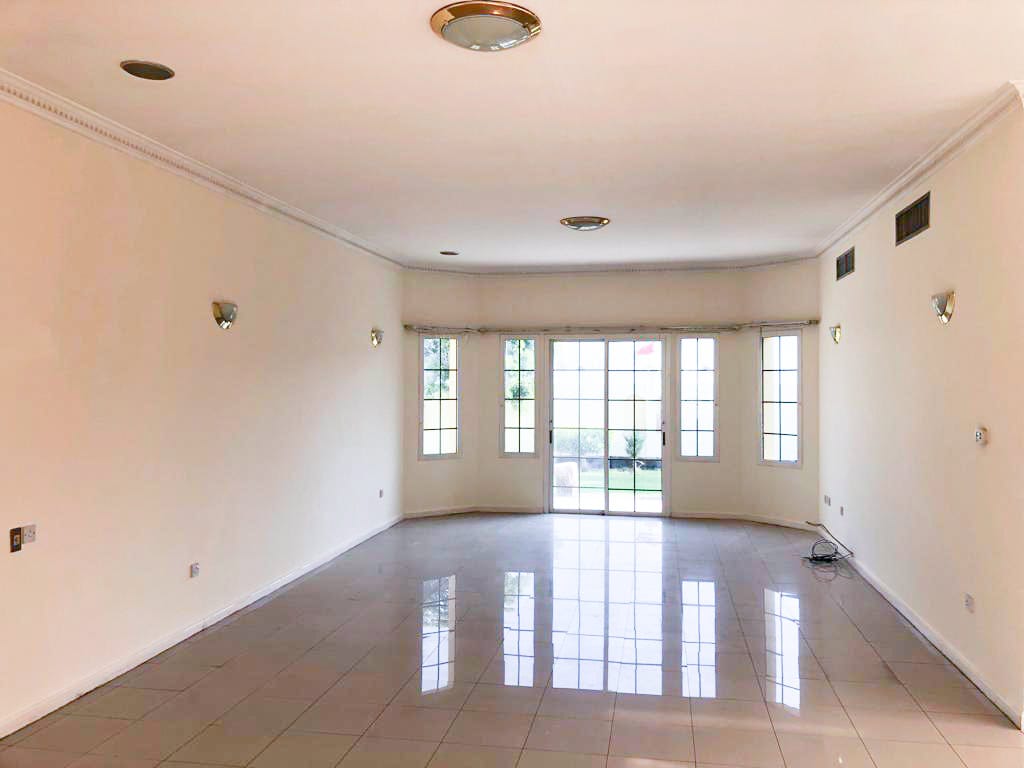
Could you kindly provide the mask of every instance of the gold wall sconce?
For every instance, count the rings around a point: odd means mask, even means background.
[[[227,329],[231,327],[237,316],[237,305],[229,302],[212,302],[212,310],[215,321],[220,328]]]
[[[829,332],[832,339],[835,344],[839,344],[842,336],[842,329],[841,325],[837,324],[829,327]]]
[[[376,328],[372,328],[370,334],[370,338],[371,346],[375,348],[380,346],[383,341],[383,331]]]
[[[946,292],[934,295],[931,300],[933,309],[936,315],[942,324],[948,324],[953,314],[955,306],[955,291]]]

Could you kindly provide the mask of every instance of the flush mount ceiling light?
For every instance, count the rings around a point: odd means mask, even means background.
[[[383,339],[383,331],[376,328],[372,328],[370,334],[371,346],[375,348],[381,346]]]
[[[932,297],[932,307],[938,318],[942,324],[948,324],[954,311],[955,303],[955,292],[949,290],[949,292],[937,294]]]
[[[599,229],[607,225],[611,221],[607,218],[598,216],[574,216],[561,219],[560,223],[569,228],[578,231],[591,231]]]
[[[835,344],[839,344],[842,336],[842,330],[841,325],[829,326],[829,331],[832,338]]]
[[[124,60],[120,64],[121,69],[133,76],[141,79],[159,81],[171,79],[175,74],[173,70],[166,66],[155,62],[139,60]]]
[[[438,253],[444,256],[455,256],[459,255],[459,252],[452,250],[443,250]]]
[[[212,310],[215,321],[220,328],[225,329],[229,329],[237,317],[237,305],[232,303],[224,302],[212,302]]]
[[[432,15],[430,22],[432,28],[440,37],[457,46],[476,51],[500,51],[516,47],[537,35],[541,29],[540,19],[533,12],[511,3],[493,0],[482,2],[456,2],[441,8]]]

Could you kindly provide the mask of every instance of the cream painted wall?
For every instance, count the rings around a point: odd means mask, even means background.
[[[0,736],[110,677],[218,612],[301,568],[393,522],[400,516],[401,426],[400,271],[283,218],[279,218],[90,140],[12,106],[0,105],[0,146],[4,146],[0,209],[4,244],[0,310],[5,342],[0,360],[0,487],[4,488],[3,527],[38,524],[38,541],[16,554],[0,553],[0,658],[5,659],[0,695]],[[237,301],[241,308],[237,325],[226,332],[215,327],[208,304],[217,298]],[[374,324],[385,330],[387,344],[372,351],[367,335]],[[192,561],[201,562],[200,578],[187,578]]]
[[[825,332],[819,338],[822,400],[821,487],[833,500],[819,512],[834,533],[855,550],[858,564],[891,594],[1019,722],[1024,700],[1024,591],[1021,586],[1020,551],[1024,535],[1021,459],[1024,454],[1024,402],[1019,391],[1024,369],[1024,346],[1020,343],[1021,255],[1020,224],[1024,203],[1024,117],[1019,103],[959,156],[900,196],[821,259],[822,325],[842,324],[842,343],[836,347]],[[895,248],[893,214],[927,191],[931,192],[931,229]],[[930,307],[931,294],[956,288],[957,308],[949,326],[940,325]],[[836,283],[834,258],[852,245],[856,247],[856,272]],[[974,430],[979,424],[991,429],[990,445],[975,445]],[[965,592],[977,600],[974,615],[964,609]]]
[[[814,261],[751,270],[652,272],[514,276],[471,276],[409,271],[404,274],[403,314],[405,322],[438,325],[528,326],[717,323],[757,320],[795,320],[818,317],[818,269]],[[672,514],[731,516],[801,522],[815,517],[818,488],[817,441],[817,327],[803,329],[804,379],[804,463],[797,469],[758,465],[757,388],[757,331],[720,335],[720,460],[716,463],[672,461],[670,465]],[[503,509],[539,512],[546,504],[545,458],[501,458],[499,454],[500,384],[500,341],[497,335],[466,336],[461,373],[463,380],[463,455],[454,459],[418,460],[415,449],[405,450],[403,509],[409,514],[456,509]],[[406,381],[405,445],[418,445],[418,383],[411,374]],[[405,363],[414,372],[419,364],[417,335],[406,332]],[[540,378],[539,404],[547,406],[547,366]],[[670,451],[675,432],[670,428]]]

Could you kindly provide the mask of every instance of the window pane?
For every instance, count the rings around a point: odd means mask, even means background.
[[[580,431],[580,455],[587,457],[602,457],[605,455],[604,430],[600,429],[584,429]]]
[[[579,430],[571,429],[561,429],[555,428],[553,431],[553,455],[558,456],[576,457],[580,455],[580,435]]]
[[[661,482],[662,476],[662,462],[657,460],[643,460],[636,462],[636,489],[646,491],[661,490],[662,486]]]
[[[660,401],[636,401],[635,406],[635,426],[640,429],[659,430],[662,428],[662,410]]]
[[[779,407],[776,403],[767,403],[763,405],[763,431],[767,433],[778,433],[780,424]]]
[[[609,489],[628,489],[632,490],[634,487],[634,466],[635,462],[631,459],[609,459]]]
[[[514,400],[506,400],[504,412],[505,420],[503,425],[507,428],[516,428],[520,426],[520,401]]]
[[[458,427],[457,416],[457,401],[453,400],[440,401],[441,411],[441,421],[440,426],[445,429],[454,429]]]
[[[603,428],[604,424],[604,400],[579,400],[580,416],[580,424],[581,428],[598,429]]]
[[[698,339],[694,338],[685,338],[680,340],[680,351],[681,355],[680,362],[680,366],[681,370],[696,370],[698,366]]]
[[[605,502],[605,492],[603,488],[591,488],[583,487],[579,493],[579,497],[580,509],[589,510],[603,510]],[[603,484],[603,473],[601,483]]]
[[[504,347],[504,366],[505,370],[517,370],[519,367],[519,341],[514,339],[505,340]]]
[[[554,428],[577,428],[579,425],[579,401],[575,400],[554,400],[552,406],[552,423]]]
[[[712,338],[699,338],[698,367],[702,370],[714,370],[715,366],[715,348],[716,340]]]
[[[661,392],[662,376],[660,371],[637,371],[635,374],[635,396],[637,399],[652,400],[657,400],[661,399]]]
[[[680,436],[681,442],[681,455],[686,456],[693,456],[697,455],[697,433],[692,431],[683,431]]]
[[[519,402],[520,416],[519,426],[524,427],[533,428],[535,425],[535,400],[525,400]]]
[[[634,368],[634,342],[630,341],[615,341],[608,344],[608,366],[609,370],[630,371]]]
[[[637,370],[660,371],[662,366],[662,361],[661,342],[657,340],[649,340],[635,342],[635,367]]]
[[[798,438],[795,436],[782,436],[780,439],[780,461],[796,462],[798,459]]]
[[[555,371],[553,374],[553,389],[552,396],[556,398],[575,398],[579,396],[579,391],[580,375],[575,371]]]
[[[794,435],[798,434],[798,404],[783,404],[780,408],[780,427],[778,431],[785,434]]]
[[[608,401],[608,418],[609,428],[614,429],[633,429],[634,425],[634,405],[633,401]]]
[[[634,394],[634,372],[612,371],[608,373],[608,398],[616,400],[629,400],[633,398]]]
[[[697,375],[697,371],[682,371],[680,381],[680,392],[681,400],[693,400],[697,399],[698,392]]]
[[[555,459],[553,467],[553,485],[557,487],[579,487],[580,483],[580,468],[578,459]]]
[[[712,401],[700,401],[697,405],[697,428],[701,430],[714,430],[714,405]]]
[[[531,428],[520,430],[520,451],[526,453],[531,453],[535,452],[535,430]]]
[[[769,337],[762,340],[763,363],[762,368],[765,370],[777,370],[779,367],[779,337]]]
[[[453,370],[442,370],[440,373],[440,396],[443,398],[455,398],[457,391],[457,372]]]
[[[780,448],[779,443],[779,436],[775,435],[765,434],[763,439],[764,441],[764,451],[763,458],[767,461],[778,461]]]
[[[457,348],[457,340],[453,338],[441,339],[440,358],[440,367],[445,368],[458,369]]]
[[[708,431],[697,432],[698,438],[697,442],[698,446],[698,456],[703,457],[713,457],[715,453],[714,442],[715,433]]]
[[[535,340],[531,339],[520,340],[520,370],[535,370],[536,366],[535,361]]]
[[[680,404],[680,417],[681,429],[686,430],[693,430],[697,429],[697,402],[684,402]]]
[[[504,375],[504,395],[506,399],[516,399],[522,397],[520,386],[520,373],[517,371],[506,371]]]
[[[799,340],[797,336],[785,336],[780,338],[779,346],[780,348],[780,369],[796,370],[798,366],[798,342]]]
[[[423,403],[423,429],[436,429],[440,428],[440,401],[436,400],[425,400]]]
[[[798,375],[796,371],[784,371],[779,374],[780,380],[780,400],[784,402],[797,402],[798,398]]]
[[[440,442],[442,454],[453,454],[457,452],[457,429],[443,429],[441,432],[441,438]]]
[[[423,451],[424,455],[435,455],[440,453],[440,435],[439,431],[433,430],[425,430],[423,433]]]
[[[660,458],[662,446],[662,433],[660,431],[639,431],[635,432],[637,442],[635,449],[637,458],[654,459]]]
[[[603,371],[581,371],[579,374],[579,397],[586,399],[604,399],[604,375]]]
[[[434,399],[439,398],[441,393],[440,380],[440,371],[424,371],[423,376],[423,382],[424,390],[423,395],[424,399]]]
[[[519,397],[524,398],[535,398],[535,373],[532,371],[521,371],[519,380],[520,393]]]
[[[510,453],[514,453],[519,451],[519,429],[505,429],[504,434],[504,451]]]
[[[435,369],[439,368],[439,360],[440,339],[434,338],[423,338],[423,365],[424,369]]]
[[[633,491],[615,491],[609,490],[609,510],[616,512],[631,512],[635,511],[634,502],[634,495]]]
[[[763,374],[763,400],[766,402],[779,401],[779,373],[772,371],[765,371]]]
[[[568,342],[564,341],[555,341],[553,344],[553,369],[558,370],[569,370],[576,371],[579,367],[579,343],[572,341]]]
[[[594,342],[579,342],[579,369],[604,371],[604,342],[598,341]]]

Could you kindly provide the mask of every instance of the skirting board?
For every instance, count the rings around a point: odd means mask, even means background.
[[[955,666],[997,706],[1018,728],[1022,728],[1022,712],[1012,706],[989,686],[971,662],[966,659],[957,649],[932,627],[883,582],[879,579],[869,567],[855,558],[851,558],[849,562],[867,582],[873,586],[889,603],[923,635]]]
[[[746,513],[730,513],[714,511],[687,511],[677,512],[673,511],[669,517],[676,519],[712,519],[756,523],[791,528],[804,531],[817,531],[815,527],[804,522],[766,516],[745,514]]]
[[[320,567],[347,551],[400,522],[403,518],[397,517],[353,538],[230,604],[205,617],[200,621],[164,636],[155,642],[77,681],[73,684],[48,696],[25,709],[10,716],[0,718],[0,738],[8,735],[35,721],[94,689],[107,683],[197,633]]]
[[[538,514],[543,513],[543,509],[536,507],[498,507],[466,506],[464,507],[457,507],[409,512],[404,513],[405,519],[413,519],[475,513],[518,514]]]

